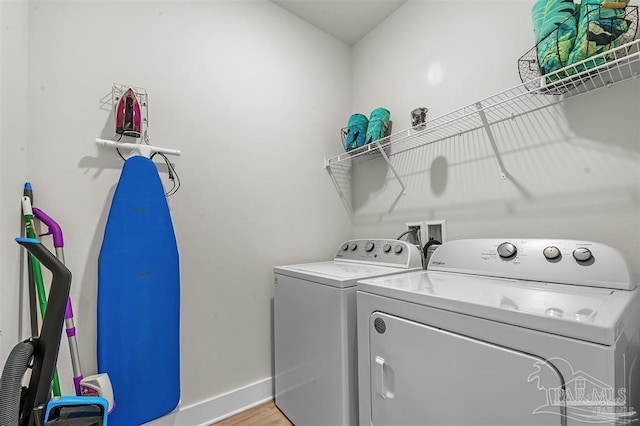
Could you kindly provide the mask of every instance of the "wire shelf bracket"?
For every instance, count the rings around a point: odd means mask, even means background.
[[[506,180],[508,175],[503,162],[496,143],[495,138],[489,124],[484,110],[481,102],[477,102],[476,105],[480,117],[494,153],[500,170],[500,179]]]
[[[407,192],[406,187],[403,182],[396,170],[393,166],[388,155],[385,152],[380,143],[380,140],[375,143],[377,144],[377,148],[382,156],[386,162],[389,168],[392,172],[396,178],[402,189],[401,194],[402,195],[407,195]]]

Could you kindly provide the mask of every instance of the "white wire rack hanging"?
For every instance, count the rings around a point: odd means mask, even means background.
[[[177,156],[182,155],[180,150],[159,147],[150,145],[149,119],[148,94],[145,88],[119,83],[113,83],[112,90],[112,111],[114,111],[120,100],[129,89],[133,91],[137,98],[140,105],[141,113],[141,143],[131,143],[121,142],[100,138],[94,139],[97,145],[117,148],[130,149],[136,151],[140,154],[148,157],[157,152]]]
[[[640,40],[635,40],[561,69],[557,71],[524,83],[486,98],[434,119],[427,121],[424,129],[409,128],[395,133],[364,146],[324,160],[324,166],[331,173],[333,167],[374,152],[386,153],[386,158],[458,135],[484,128],[492,144],[500,170],[500,175],[504,180],[507,176],[496,148],[490,126],[508,120],[548,107],[569,98],[604,87],[610,87],[617,83],[640,76]],[[404,188],[404,184],[399,180],[400,185]]]

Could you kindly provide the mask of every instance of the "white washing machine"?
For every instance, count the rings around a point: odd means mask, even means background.
[[[275,343],[275,402],[279,409],[296,425],[352,425],[357,423],[357,398],[356,281],[365,278],[385,276],[422,268],[421,255],[416,246],[397,240],[353,240],[340,245],[333,261],[275,267],[274,325]]]
[[[605,245],[583,241],[528,239],[482,239],[451,241],[435,250],[426,271],[359,281],[357,285],[359,392],[359,420],[363,425],[619,425],[638,417],[634,412],[640,409],[640,368],[638,364],[640,323],[640,300],[636,289],[637,277],[632,276],[621,253]]]

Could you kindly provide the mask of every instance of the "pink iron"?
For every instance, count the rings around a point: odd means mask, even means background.
[[[140,137],[141,133],[141,111],[140,104],[136,95],[130,87],[120,99],[114,113],[116,133],[127,136]]]

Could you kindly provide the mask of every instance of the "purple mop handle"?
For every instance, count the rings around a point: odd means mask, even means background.
[[[71,299],[70,296],[67,301],[65,312],[66,333],[70,343],[70,347],[72,354],[72,363],[75,376],[73,377],[74,387],[76,391],[76,395],[80,396],[81,392],[80,383],[83,378],[79,361],[79,355],[75,339],[76,335],[76,330],[73,318],[73,313]],[[32,207],[34,216],[48,227],[48,231],[45,235],[52,235],[53,239],[53,243],[56,250],[56,254],[64,264],[64,258],[63,251],[64,243],[62,230],[58,223],[44,212],[36,207]]]
[[[63,235],[62,230],[58,223],[44,212],[37,207],[33,207],[33,212],[36,218],[38,219],[48,227],[48,233],[43,235],[47,235],[51,234],[53,237],[54,248],[62,248],[64,245]]]
[[[65,312],[65,320],[69,319],[73,319],[74,316],[73,313],[70,296],[67,300],[67,302]],[[76,330],[74,325],[73,327],[69,328],[66,329],[66,333],[68,337],[75,337],[76,333]]]
[[[53,238],[54,248],[59,249],[63,248],[64,244],[62,229],[56,221],[37,207],[32,208],[35,217],[48,227],[48,231],[45,235],[51,234]],[[73,311],[72,311],[70,299],[68,298],[65,313],[65,319],[73,318]],[[73,329],[73,336],[75,336],[75,326]],[[69,330],[67,330],[68,337],[72,337],[69,334]],[[60,260],[64,262],[64,258]]]

